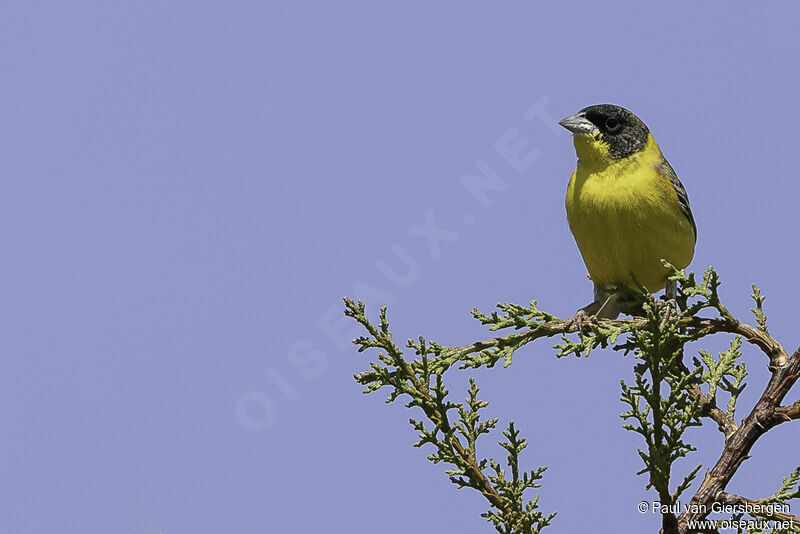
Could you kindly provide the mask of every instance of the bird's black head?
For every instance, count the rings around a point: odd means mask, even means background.
[[[608,156],[614,159],[623,158],[635,153],[642,149],[646,145],[649,134],[648,128],[637,116],[628,110],[619,106],[608,104],[588,106],[576,114],[561,121],[560,124],[575,134],[592,136],[597,143],[601,143],[607,147]]]

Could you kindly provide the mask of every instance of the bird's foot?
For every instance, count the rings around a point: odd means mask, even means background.
[[[677,302],[674,298],[669,298],[661,304],[664,308],[664,314],[661,320],[659,325],[660,329],[663,329],[672,317],[679,315],[679,310]]]
[[[574,327],[578,333],[583,334],[585,327],[589,324],[597,324],[597,319],[596,314],[602,304],[601,302],[594,302],[577,311],[574,316],[566,320],[564,324],[565,330],[568,331]]]

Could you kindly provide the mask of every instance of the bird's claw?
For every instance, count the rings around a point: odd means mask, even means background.
[[[565,330],[568,331],[574,327],[578,333],[583,334],[584,330],[589,323],[593,324],[597,324],[597,317],[586,312],[585,309],[579,309],[573,317],[565,321]]]
[[[673,315],[677,316],[679,314],[679,310],[677,302],[674,298],[670,298],[663,302],[662,306],[665,308],[665,311],[659,326],[662,330],[673,316]]]

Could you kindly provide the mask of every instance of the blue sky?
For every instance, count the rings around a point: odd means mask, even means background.
[[[592,289],[566,223],[562,198],[576,159],[569,135],[553,123],[592,103],[622,104],[645,120],[689,192],[699,234],[693,269],[718,268],[729,308],[748,321],[750,283],[763,288],[771,331],[790,351],[797,347],[797,157],[797,6],[793,4],[674,3],[658,7],[633,2],[546,4],[307,2],[78,3],[10,2],[0,7],[0,166],[0,242],[5,253],[1,311],[3,371],[0,375],[0,490],[4,530],[27,533],[74,533],[453,532],[488,530],[481,496],[453,488],[440,467],[426,461],[401,405],[385,405],[381,394],[364,397],[352,377],[376,355],[357,354],[347,341],[354,331],[341,315],[343,295],[364,298],[372,311],[385,303],[397,339],[422,335],[459,346],[489,336],[467,313],[474,306],[488,311],[497,301],[529,302],[565,317],[589,301]],[[549,465],[540,493],[542,510],[560,512],[549,532],[656,530],[657,517],[636,512],[638,502],[655,498],[639,476],[638,436],[620,429],[619,379],[630,376],[633,361],[609,350],[585,359],[556,360],[548,340],[522,349],[511,368],[454,374],[451,390],[460,399],[468,376],[475,376],[501,425],[512,418],[530,443],[523,457],[527,466]],[[796,465],[800,425],[783,425],[761,439],[729,488],[756,499],[771,493]],[[713,424],[690,433],[699,449],[679,469],[714,463],[722,442]],[[739,404],[743,416],[767,377],[765,357],[746,347],[750,384]],[[463,184],[483,171],[504,186],[477,196]],[[515,143],[527,143],[523,162],[502,154]],[[432,226],[441,232],[433,243],[424,237]],[[703,346],[724,349],[723,338]]]

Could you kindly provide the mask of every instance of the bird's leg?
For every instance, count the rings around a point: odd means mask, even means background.
[[[666,286],[664,298],[665,298],[664,306],[666,307],[665,313],[660,323],[660,328],[663,329],[673,314],[679,314],[678,305],[676,300],[677,294],[677,281],[673,280],[668,280]]]
[[[670,299],[663,304],[665,311],[663,316],[659,324],[659,328],[663,329],[673,316],[678,316],[679,314],[677,303],[674,299]]]
[[[623,295],[620,293],[611,293],[602,302],[602,304],[595,314],[597,318],[616,319],[619,315],[621,311],[621,305],[620,300]]]
[[[668,279],[666,283],[665,296],[666,300],[675,300],[677,296],[677,281]]]
[[[594,301],[578,310],[574,316],[565,322],[565,328],[568,329],[575,326],[578,332],[582,334],[586,323],[598,324],[598,319],[616,319],[620,313],[620,301],[622,294],[617,292],[608,293],[605,288],[595,283],[594,286]]]
[[[598,314],[608,302],[608,298],[603,288],[595,283],[593,290],[594,301],[578,310],[574,316],[565,322],[565,328],[569,329],[575,326],[578,332],[582,333],[584,329],[584,325],[589,322],[596,323]]]

